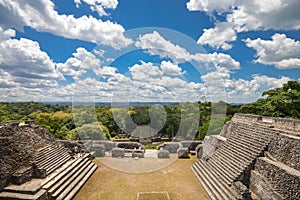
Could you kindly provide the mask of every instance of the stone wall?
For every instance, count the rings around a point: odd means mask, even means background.
[[[236,113],[232,119],[235,122],[240,122],[238,121],[249,123],[256,123],[260,124],[275,127],[273,128],[289,131],[296,132],[300,132],[300,120],[289,119],[285,118],[278,118],[254,115],[250,114],[244,114]]]
[[[300,199],[300,172],[285,165],[279,162],[276,162],[264,157],[262,157],[257,159],[257,161],[255,165],[255,171],[261,175],[266,181],[264,182],[266,183],[277,193],[281,195],[284,199]],[[252,182],[250,181],[250,185],[254,185],[258,183],[255,180],[255,176],[250,179]],[[268,191],[267,189],[266,192]]]
[[[277,160],[284,163],[289,166],[296,169],[300,170],[300,137],[292,136],[284,134],[280,134],[277,138],[270,143],[269,147],[269,151],[272,156]]]
[[[15,184],[19,185],[24,183],[30,180],[31,180],[34,175],[34,170],[32,166],[28,167],[18,169],[13,175],[12,174],[11,181],[14,185]]]
[[[255,171],[251,171],[250,182],[250,190],[256,194],[256,196],[260,196],[258,197],[262,199],[283,200],[285,198],[281,197],[277,192],[276,193],[265,178],[257,172]]]
[[[189,148],[189,151],[195,151],[197,146],[200,144],[202,144],[202,141],[195,141],[189,140],[191,141],[182,141],[180,142],[182,147]]]
[[[224,126],[219,135],[224,137],[227,138],[229,137],[232,131],[231,130],[231,123],[232,125],[231,121],[229,121],[225,123]]]
[[[85,147],[86,148],[90,151],[92,150],[90,150],[93,144],[103,144],[105,147],[105,151],[111,151],[113,147],[114,148],[116,144],[117,143],[107,140],[80,140],[79,142],[83,144]]]
[[[18,121],[14,121],[12,122],[4,122],[0,123],[0,191],[10,182],[13,174],[16,173],[23,179],[22,175],[17,172],[18,169],[27,168],[31,168],[34,157],[35,151],[39,149],[48,145],[57,143],[50,133],[31,121],[24,124],[20,125]],[[24,171],[24,181],[31,178],[27,176],[33,173],[29,171]]]
[[[63,140],[56,140],[59,142],[63,144],[65,148],[66,148],[70,151],[72,151],[72,148],[73,150],[75,146],[80,147],[78,148],[83,149],[85,150],[86,148],[83,143],[82,143],[79,141]]]
[[[200,158],[208,158],[214,154],[215,150],[221,146],[226,140],[226,138],[219,135],[210,135],[212,136],[207,136],[204,138],[203,145],[202,144],[198,150],[197,148],[197,157]]]

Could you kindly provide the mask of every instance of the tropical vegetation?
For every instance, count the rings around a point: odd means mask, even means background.
[[[116,136],[123,135],[129,137],[131,132],[135,131],[137,126],[148,126],[156,132],[158,136],[170,138],[187,139],[202,139],[208,134],[218,134],[226,121],[227,121],[237,112],[277,117],[286,117],[300,119],[300,83],[296,81],[289,81],[280,88],[271,89],[262,93],[262,97],[255,102],[242,105],[234,105],[226,103],[222,101],[214,103],[208,102],[183,103],[171,105],[155,106],[145,105],[141,106],[117,107],[111,107],[110,105],[94,106],[88,106],[82,105],[78,106],[51,104],[32,102],[6,102],[0,103],[0,121],[6,121],[17,120],[21,121],[28,120],[33,120],[41,126],[48,130],[54,137],[61,139],[111,139]]]

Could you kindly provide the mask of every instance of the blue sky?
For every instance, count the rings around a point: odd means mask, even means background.
[[[0,101],[99,101],[103,102],[118,101],[194,101],[206,99],[215,101],[222,100],[235,103],[251,102],[261,97],[262,92],[271,88],[280,87],[289,80],[300,80],[300,15],[298,10],[300,2],[296,0],[256,0],[249,2],[230,0],[217,1],[189,0],[184,1],[164,0],[64,0],[42,0],[38,1],[22,0],[1,0],[0,8]]]

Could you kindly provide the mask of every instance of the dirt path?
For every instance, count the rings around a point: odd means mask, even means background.
[[[137,200],[137,192],[167,191],[171,200],[204,200],[209,199],[204,190],[194,175],[190,168],[192,164],[196,161],[196,157],[191,159],[186,159],[178,160],[164,168],[154,172],[137,174],[126,173],[112,169],[103,164],[97,159],[95,159],[95,163],[100,167],[97,170],[76,196],[74,200]]]

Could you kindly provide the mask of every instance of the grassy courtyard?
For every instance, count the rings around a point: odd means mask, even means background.
[[[196,161],[195,157],[190,159],[186,159],[178,160],[164,168],[154,172],[137,174],[121,172],[110,168],[101,163],[99,159],[95,159],[95,163],[100,167],[97,170],[80,191],[75,198],[75,200],[118,200],[137,200],[137,192],[151,192],[155,191],[160,192],[167,192],[171,200],[204,200],[209,199],[201,186],[190,169],[191,165]]]

